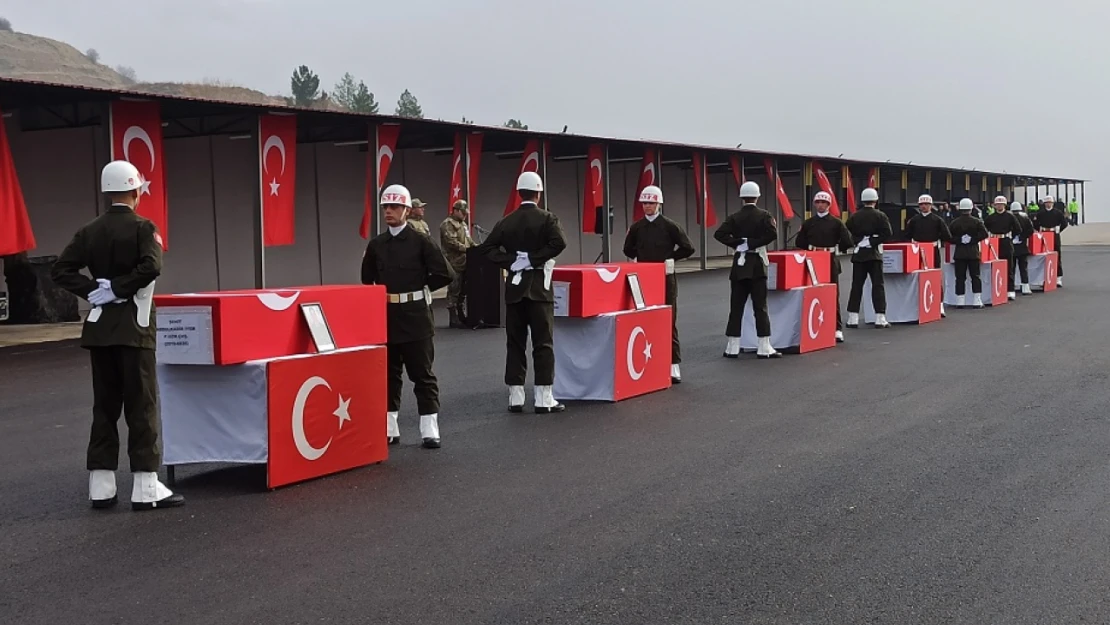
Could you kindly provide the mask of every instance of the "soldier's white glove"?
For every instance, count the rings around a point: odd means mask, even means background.
[[[972,236],[966,234],[961,237],[961,242],[964,244],[970,244],[972,240]]]
[[[127,300],[117,297],[112,290],[110,280],[104,279],[97,279],[98,285],[99,283],[101,289],[107,290],[113,297],[110,303],[117,304],[123,303]]]
[[[94,306],[98,307],[118,299],[109,287],[101,286],[89,294],[88,301]]]
[[[527,252],[517,252],[517,260],[511,265],[511,271],[518,272],[531,268],[531,264]]]
[[[746,238],[743,238],[741,244],[736,247],[736,252],[741,253],[745,253],[749,250],[748,243]]]
[[[674,259],[665,259],[665,275],[671,275],[675,273],[675,263]]]
[[[864,237],[859,243],[857,247],[861,249],[871,249],[871,244],[870,237]]]
[[[1021,244],[1022,240],[1020,236],[1014,236],[1012,239],[1013,244]]]

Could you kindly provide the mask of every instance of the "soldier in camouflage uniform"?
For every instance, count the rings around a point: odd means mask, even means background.
[[[455,272],[455,277],[448,289],[447,301],[450,317],[450,327],[455,328],[465,327],[462,321],[463,316],[462,311],[464,296],[462,292],[467,259],[466,250],[475,245],[468,231],[468,206],[466,201],[460,199],[455,202],[450,215],[440,225],[441,249]]]
[[[430,232],[428,224],[424,220],[424,207],[427,205],[418,198],[412,198],[412,206],[407,224],[414,230],[430,237]]]

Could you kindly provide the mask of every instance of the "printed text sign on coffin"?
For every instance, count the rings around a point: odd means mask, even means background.
[[[386,433],[386,352],[384,348],[328,353],[268,362],[267,388],[268,400],[268,487],[273,488],[383,461],[388,457]]]
[[[807,260],[812,262],[819,284],[826,284],[831,283],[831,262],[839,262],[833,260],[832,253],[821,251],[788,250],[790,251],[768,252],[768,290],[788,290],[793,288],[811,285],[811,280],[808,275]]]
[[[889,243],[883,245],[883,271],[890,274],[903,273],[907,274],[922,269],[934,269],[934,249],[932,245],[913,243]]]
[[[632,273],[637,273],[646,307],[665,305],[665,265],[661,263],[611,263],[598,265],[578,265],[556,266],[553,271],[553,289],[556,300],[556,316],[587,317],[633,309],[634,305],[627,277]]]
[[[984,262],[1000,258],[999,246],[997,238],[990,237],[980,242],[980,259]],[[954,257],[955,245],[951,243],[947,243],[945,247],[945,263],[954,263]]]
[[[236,364],[252,360],[315,352],[315,347],[300,309],[302,303],[320,303],[338,348],[386,343],[386,294],[383,286],[337,285],[258,290],[225,291],[156,296],[158,335],[157,358],[163,364]]]

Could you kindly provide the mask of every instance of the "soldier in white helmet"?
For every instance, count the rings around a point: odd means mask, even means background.
[[[1029,285],[1028,266],[1028,257],[1030,253],[1028,241],[1035,231],[1032,221],[1024,212],[1020,202],[1014,201],[1010,207],[1010,211],[1020,224],[1020,230],[1014,232],[1012,239],[1014,251],[1014,263],[1010,266],[1011,280],[1015,285],[1018,284],[1014,274],[1020,272],[1017,277],[1020,277],[1021,293],[1025,295],[1033,294]]]
[[[858,328],[860,309],[865,281],[871,279],[873,305],[876,315],[875,328],[890,328],[885,316],[886,306],[882,244],[892,237],[892,228],[887,216],[875,207],[880,197],[874,188],[866,188],[861,195],[862,207],[848,219],[846,225],[852,235],[856,250],[852,257],[853,269],[853,276],[848,305],[848,314],[847,328]]]
[[[804,222],[795,239],[795,244],[799,249],[831,252],[831,261],[832,279],[837,288],[837,314],[836,339],[838,343],[844,341],[839,289],[839,279],[841,272],[840,262],[836,252],[846,252],[853,247],[851,235],[844,223],[839,219],[829,215],[833,197],[829,193],[822,191],[814,195],[814,215]]]
[[[727,341],[724,356],[728,358],[738,358],[743,315],[747,300],[751,298],[757,334],[757,358],[777,358],[783,355],[771,346],[771,328],[767,300],[768,296],[767,273],[768,263],[766,247],[777,240],[777,223],[772,215],[756,205],[760,192],[759,186],[752,181],[742,183],[739,194],[743,202],[742,208],[726,218],[714,234],[716,240],[735,250],[734,258],[730,272],[730,310],[726,328]]]
[[[981,254],[979,243],[989,237],[989,233],[981,220],[972,215],[974,204],[969,198],[960,199],[958,208],[961,215],[950,223],[950,229],[955,247],[953,255],[955,275],[955,290],[957,297],[957,307],[965,308],[966,279],[970,276],[974,298],[974,308],[983,308],[981,293],[982,289],[980,267]]]
[[[505,288],[507,352],[505,374],[505,382],[509,389],[509,412],[522,413],[526,397],[524,388],[528,366],[526,348],[530,335],[534,368],[534,406],[537,414],[564,412],[565,406],[554,399],[553,392],[555,365],[553,342],[554,318],[554,293],[552,287],[552,275],[556,257],[566,248],[567,243],[557,216],[539,207],[539,201],[543,192],[543,181],[536,172],[524,172],[518,177],[517,188],[522,204],[498,222],[480,247],[488,259],[508,272]]]
[[[433,371],[434,353],[434,321],[431,306],[431,292],[450,285],[454,278],[454,273],[440,249],[424,233],[413,228],[406,218],[413,201],[409,190],[401,185],[391,185],[382,190],[381,205],[388,230],[368,241],[361,265],[361,280],[363,284],[376,284],[385,286],[387,294],[387,440],[390,445],[399,444],[400,434],[398,421],[403,389],[402,373],[406,371],[413,384],[419,414],[422,446],[431,449],[440,448],[441,442],[438,425],[439,399],[438,381]]]
[[[1057,255],[1057,287],[1063,287],[1063,269],[1060,233],[1068,227],[1069,219],[1063,211],[1055,208],[1055,201],[1053,196],[1048,196],[1042,200],[1043,207],[1032,215],[1032,220],[1035,228],[1044,233],[1049,233],[1053,238]]]
[[[905,234],[912,242],[926,245],[933,248],[934,264],[938,268],[942,267],[941,254],[941,247],[943,243],[951,241],[951,234],[947,221],[934,210],[933,197],[928,194],[922,194],[918,200],[919,213],[910,218],[907,222],[905,228]],[[942,300],[940,309],[942,317],[947,316]]]
[[[1013,270],[1015,261],[1013,241],[1014,235],[1020,235],[1022,225],[1015,215],[1007,210],[1007,199],[1002,196],[997,196],[993,203],[994,212],[985,217],[984,224],[991,236],[998,239],[1000,258],[1006,260],[1008,264],[1008,300],[1016,300],[1016,295]]]
[[[690,257],[695,251],[687,235],[678,223],[662,214],[663,194],[659,186],[649,185],[640,194],[639,201],[644,211],[644,218],[637,221],[629,228],[622,250],[626,257],[636,262],[664,263],[666,276],[666,304],[672,307],[672,356],[671,377],[673,383],[681,383],[680,363],[681,359],[680,344],[677,326],[677,308],[678,286],[675,270],[675,261]]]
[[[93,305],[84,323],[80,344],[90,352],[93,388],[93,420],[87,456],[91,505],[97,509],[109,508],[118,502],[115,477],[120,444],[117,424],[122,410],[128,429],[128,455],[133,476],[132,510],[150,510],[184,505],[184,498],[164,486],[157,477],[162,463],[156,367],[156,327],[152,293],[162,269],[162,239],[153,222],[135,213],[144,180],[136,168],[127,161],[112,161],[102,169],[101,189],[110,203],[108,210],[79,230],[60,255],[52,269],[53,282]],[[86,268],[91,278],[80,272]]]

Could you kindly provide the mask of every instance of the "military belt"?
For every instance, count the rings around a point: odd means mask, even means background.
[[[810,249],[812,251],[819,251],[830,252],[835,253],[837,249],[836,246],[828,247],[812,246],[811,244]]]
[[[400,304],[416,301],[420,301],[425,299],[425,291],[414,291],[416,292],[398,293],[392,293],[388,294],[388,299],[389,303]]]

